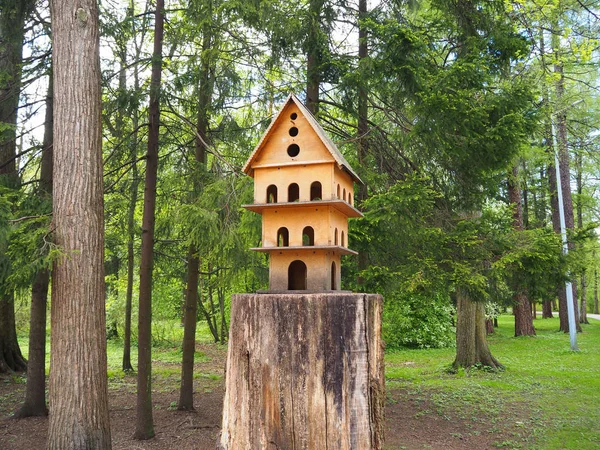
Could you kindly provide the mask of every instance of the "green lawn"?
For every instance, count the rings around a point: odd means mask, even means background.
[[[446,410],[458,411],[475,419],[478,414],[496,417],[500,420],[514,420],[517,425],[527,429],[528,438],[498,443],[498,447],[554,449],[600,449],[600,321],[590,320],[592,324],[583,326],[583,333],[578,334],[579,353],[569,351],[569,335],[557,332],[559,319],[536,320],[537,337],[514,338],[514,321],[512,316],[501,316],[496,333],[488,338],[493,355],[507,368],[502,372],[488,372],[481,370],[461,371],[457,374],[450,374],[445,371],[453,361],[455,349],[389,351],[386,355],[386,376],[389,389],[403,388],[417,395],[425,395],[434,403],[438,413],[443,415]]]

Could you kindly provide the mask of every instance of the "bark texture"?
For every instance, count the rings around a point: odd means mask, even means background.
[[[55,229],[54,241],[63,253],[63,257],[55,261],[52,272],[53,276],[51,313],[52,345],[49,401],[50,413],[47,448],[52,450],[79,449],[111,449],[107,386],[106,340],[104,292],[104,233],[100,74],[98,20],[98,7],[95,0],[51,1],[54,74],[54,190],[53,217]]]
[[[532,306],[528,296],[526,290],[523,286],[517,284],[513,286],[514,293],[512,298],[513,304],[513,311],[515,318],[515,336],[524,336],[522,335],[532,336],[536,334],[533,324]],[[519,181],[519,166],[515,164],[508,178],[508,191],[509,201],[513,209],[513,227],[518,232],[524,230],[523,215],[523,211]]]
[[[485,307],[483,303],[472,301],[464,290],[458,289],[456,295],[457,302],[456,351],[456,358],[453,364],[454,368],[463,367],[467,368],[477,365],[485,366],[493,368],[501,368],[502,366],[492,355],[488,347],[486,337],[486,328]]]
[[[542,318],[553,318],[552,307],[552,302],[549,300],[545,300],[542,304]]]
[[[200,260],[198,256],[195,252],[194,246],[190,246],[188,254],[188,267],[184,317],[184,334],[182,346],[182,371],[180,391],[180,395],[178,405],[178,410],[193,410],[193,376],[195,345],[197,315],[198,295],[199,268]]]
[[[157,0],[155,18],[154,42],[149,109],[149,127],[144,198],[140,271],[140,281],[138,327],[138,361],[137,406],[136,428],[134,438],[142,440],[149,439],[154,436],[151,390],[151,330],[152,308],[152,281],[156,193],[158,162],[160,107],[159,103],[162,68],[162,46],[164,26],[164,0]]]
[[[50,275],[49,269],[41,269],[35,274],[32,286],[32,296],[30,318],[29,347],[29,358],[27,370],[27,380],[25,402],[15,414],[18,419],[31,416],[45,416],[48,412],[46,404],[45,389],[46,385],[45,374],[47,298]],[[46,100],[45,125],[39,191],[39,196],[44,200],[52,200],[53,144],[53,84],[51,75]]]
[[[232,300],[231,325],[222,431],[216,446],[220,450],[301,449],[319,449],[354,450],[383,448],[383,410],[384,400],[383,343],[381,339],[382,296],[368,294],[248,294],[234,296]]]

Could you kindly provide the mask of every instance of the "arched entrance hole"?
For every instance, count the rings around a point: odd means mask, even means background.
[[[280,247],[288,247],[289,245],[289,232],[287,228],[286,227],[282,227],[278,229],[277,236],[277,246]]]
[[[288,190],[288,202],[294,202],[299,201],[299,186],[297,183],[293,183],[289,185]]]
[[[277,186],[275,185],[269,185],[267,189],[267,203],[277,203]]]
[[[290,265],[288,269],[288,290],[307,290],[307,266],[303,261],[299,260],[294,260]]]
[[[336,270],[336,266],[335,262],[332,262],[331,269],[331,289],[333,290],[337,290],[336,281],[337,277]]]
[[[302,239],[303,245],[304,246],[314,246],[314,230],[312,227],[308,226],[303,229]]]
[[[322,186],[320,182],[316,181],[311,184],[310,191],[310,199],[311,201],[318,200],[322,200]]]

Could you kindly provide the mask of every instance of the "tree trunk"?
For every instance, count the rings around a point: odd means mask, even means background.
[[[249,294],[233,296],[231,311],[231,332],[228,356],[222,432],[217,443],[217,448],[223,450],[250,449],[303,449],[370,450],[383,448],[383,412],[384,400],[383,343],[381,337],[382,296],[367,294]]]
[[[486,333],[487,335],[495,333],[493,321],[492,319],[486,319],[485,323],[486,327]]]
[[[216,344],[218,342],[219,336],[217,331],[214,327],[211,315],[203,305],[202,282],[202,278],[200,278],[200,293],[198,296],[198,307],[207,322],[212,336]]]
[[[137,165],[139,114],[136,107],[133,113],[132,120],[133,133],[130,148],[130,159],[132,166],[130,197],[128,216],[127,232],[128,236],[127,251],[127,280],[125,310],[123,340],[124,338],[123,362],[122,367],[125,372],[133,372],[133,367],[131,363],[131,326],[135,261],[134,245],[135,241],[135,213],[138,197],[139,178]],[[136,60],[133,66],[134,91],[138,93],[140,88],[139,81],[139,70],[138,63],[140,58],[141,46],[138,46],[136,40]],[[135,14],[134,4],[132,0],[130,11],[132,18]],[[132,19],[132,31],[135,35],[135,21]]]
[[[309,0],[309,13],[307,35],[307,89],[306,106],[313,115],[317,115],[319,107],[319,90],[321,77],[322,53],[321,34],[322,36],[321,25],[321,17],[324,0]]]
[[[51,334],[50,413],[47,449],[111,449],[111,442],[107,386],[106,329],[104,294],[104,229],[100,74],[98,19],[98,7],[95,0],[62,1],[54,0],[51,4],[53,31],[54,89],[54,184],[53,221],[55,228],[55,242],[64,255],[54,262],[52,274]]]
[[[535,336],[536,334],[535,328],[532,321],[533,316],[530,302],[525,293],[518,293],[513,296],[513,307],[515,314],[515,337],[520,336]]]
[[[219,307],[221,321],[221,328],[220,341],[223,345],[227,340],[228,336],[227,325],[225,314],[225,294],[224,289],[220,288],[218,289]]]
[[[368,140],[369,127],[368,124],[368,96],[366,87],[364,81],[366,74],[366,69],[365,65],[368,57],[368,42],[367,31],[365,22],[368,14],[368,5],[367,0],[359,0],[358,29],[359,44],[358,49],[358,55],[359,59],[358,66],[361,72],[359,77],[358,102],[358,120],[357,124],[358,144],[358,152],[357,156],[359,169],[364,170],[369,147]],[[359,272],[366,270],[368,266],[368,251],[365,245],[360,251],[358,257],[358,268]],[[363,202],[368,198],[368,190],[366,184],[359,184],[357,195],[358,205],[364,210]],[[360,274],[356,282],[360,285],[364,284],[364,279]]]
[[[582,203],[583,199],[583,156],[580,150],[576,155],[575,161],[576,177],[577,200],[576,204],[577,216],[577,226],[579,230],[583,230],[583,207]],[[579,319],[579,323],[589,323],[587,319],[587,290],[586,269],[584,268],[581,274],[580,279],[581,290],[580,297]]]
[[[142,240],[140,270],[140,281],[138,327],[138,365],[137,412],[136,429],[134,435],[135,439],[143,440],[153,438],[154,432],[152,411],[151,372],[151,343],[152,295],[152,280],[154,236],[156,193],[158,162],[159,129],[160,117],[160,95],[162,64],[162,49],[164,18],[164,0],[157,0],[155,15],[154,48],[153,53],[150,91],[148,147],[146,161],[146,169],[142,231]]]
[[[481,302],[476,302],[471,300],[466,292],[459,288],[456,293],[457,305],[456,347],[456,358],[453,364],[454,368],[462,367],[467,368],[477,365],[490,367],[495,369],[503,367],[492,355],[488,347],[486,337],[485,312],[485,305]]]
[[[524,159],[522,163],[524,175],[522,179],[523,181],[523,191],[522,196],[523,200],[522,211],[522,229],[529,229],[529,218],[530,214],[529,209],[529,191],[527,183],[526,163]],[[518,166],[517,168],[517,174],[518,172]]]
[[[552,309],[552,301],[550,300],[546,300],[542,302],[542,318],[544,319],[549,318],[553,318]]]
[[[48,412],[46,404],[45,389],[46,323],[47,298],[50,275],[49,269],[41,269],[35,274],[32,286],[32,296],[30,318],[29,347],[29,355],[25,401],[19,410],[15,413],[15,417],[20,418],[32,416],[45,416]],[[52,75],[50,75],[47,97],[46,98],[45,125],[40,176],[39,194],[42,200],[52,200],[53,142],[53,86]]]
[[[0,181],[0,185],[14,189],[18,188],[19,180],[15,159],[16,153],[16,135],[17,117],[21,87],[21,71],[25,21],[32,10],[34,4],[33,0],[6,0],[0,10],[0,122]],[[1,291],[5,293],[0,298],[0,373],[26,370],[27,364],[21,353],[17,339],[14,312],[14,293],[12,287],[8,286],[5,274],[0,281],[3,285]],[[0,262],[3,266],[10,267],[10,263],[6,254],[6,248],[0,248],[0,259],[5,260]]]
[[[526,289],[516,284],[513,288],[514,292],[512,299],[513,305],[513,312],[515,316],[515,336],[520,336],[524,335],[531,336],[535,335],[535,329],[533,325],[533,319],[530,301],[527,294]],[[523,231],[523,213],[519,183],[519,167],[516,163],[508,177],[508,191],[509,201],[513,208],[513,227],[518,232]]]
[[[581,275],[581,291],[580,296],[581,300],[580,317],[580,323],[590,324],[587,318],[587,282],[586,271],[585,268]]]
[[[125,310],[123,340],[124,338],[123,360],[122,367],[125,372],[131,372],[134,370],[131,362],[131,326],[132,308],[135,258],[134,250],[135,232],[135,211],[137,202],[138,186],[139,182],[138,178],[136,158],[137,158],[137,132],[134,132],[134,140],[131,154],[133,163],[132,174],[131,195],[128,214],[127,272],[127,280]],[[133,125],[137,128],[137,111],[134,115]]]
[[[574,215],[570,179],[570,169],[567,134],[567,125],[566,110],[563,109],[556,114],[556,134],[555,138],[558,146],[558,155],[560,174],[560,180],[555,181],[561,183],[563,201],[565,225],[567,230],[574,230]],[[558,36],[552,36],[553,51],[557,55],[554,66],[554,72],[556,75],[555,87],[556,99],[557,104],[561,105],[564,97],[565,84],[562,63],[559,48],[560,44]],[[566,293],[559,297],[559,313],[562,331],[569,332]],[[577,327],[577,331],[581,331],[578,315],[577,289],[576,282],[572,282],[572,290],[575,315],[575,322]],[[569,242],[569,249],[573,251],[574,247],[573,242]],[[558,210],[558,202],[556,204]]]
[[[184,334],[182,348],[182,371],[179,402],[178,401],[178,410],[193,410],[193,379],[196,331],[198,308],[198,290],[200,263],[200,258],[197,247],[191,243],[188,252],[187,283],[184,310]],[[206,165],[206,150],[205,146],[208,141],[208,112],[210,105],[212,93],[212,80],[210,63],[208,53],[211,46],[211,31],[208,21],[203,28],[203,33],[200,80],[198,88],[199,100],[196,128],[195,149],[195,162],[194,167],[203,173]],[[201,175],[197,171],[193,171],[193,197],[201,195],[202,185],[200,179]],[[212,3],[208,1],[206,17],[212,17]]]
[[[193,410],[193,377],[196,329],[197,316],[198,292],[199,266],[200,262],[199,257],[194,253],[196,250],[193,245],[189,247],[188,258],[188,268],[184,320],[184,334],[182,348],[182,371],[180,393],[178,405],[178,410]]]

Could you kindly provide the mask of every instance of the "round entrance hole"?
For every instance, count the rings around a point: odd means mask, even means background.
[[[291,114],[290,117],[291,120],[296,120],[297,116],[297,112],[296,114],[295,112]]]
[[[300,147],[296,144],[292,144],[287,148],[287,152],[290,157],[294,157],[298,155],[300,151]]]
[[[289,135],[293,137],[297,136],[299,131],[297,127],[293,127],[289,129]]]

